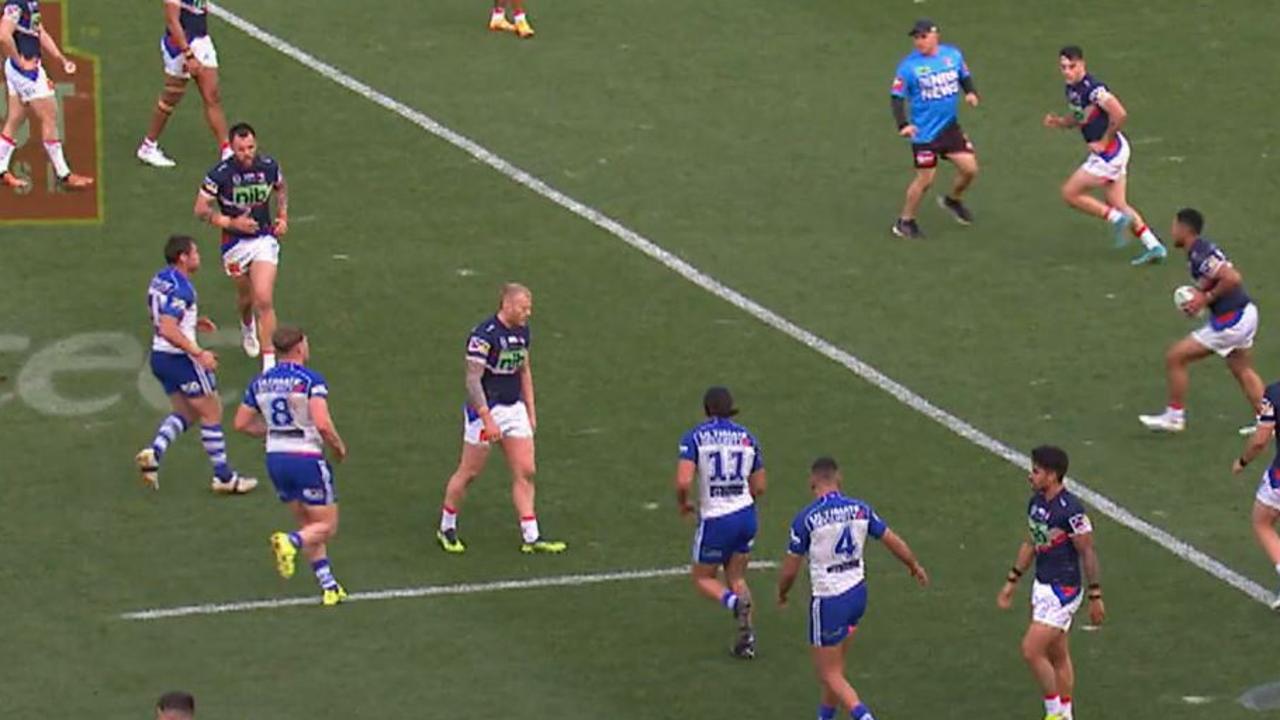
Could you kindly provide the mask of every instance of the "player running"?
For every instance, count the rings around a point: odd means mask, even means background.
[[[532,298],[529,288],[516,283],[508,283],[501,288],[498,312],[474,328],[467,341],[465,385],[468,400],[464,407],[463,443],[459,465],[447,482],[437,540],[444,551],[457,554],[466,551],[457,531],[458,516],[469,485],[485,467],[492,441],[500,443],[512,474],[512,500],[520,521],[523,553],[561,553],[567,549],[566,543],[541,536],[535,510],[535,457],[534,434],[537,425],[533,381],[529,355],[531,338],[528,321],[532,313]]]
[[[217,52],[208,34],[207,21],[207,0],[163,0],[166,29],[160,44],[165,81],[146,134],[136,153],[138,160],[155,167],[173,167],[176,163],[165,154],[158,145],[158,139],[176,107],[186,93],[189,81],[194,78],[203,101],[206,120],[219,146],[221,160],[230,157],[227,123],[220,99]]]
[[[195,200],[195,216],[222,230],[221,252],[224,270],[234,281],[237,294],[237,309],[241,320],[242,346],[247,356],[254,358],[261,353],[263,371],[270,369],[276,360],[270,341],[277,323],[273,297],[279,262],[279,239],[288,232],[288,200],[287,185],[279,164],[272,158],[257,152],[256,131],[247,123],[239,123],[231,128],[229,137],[233,156],[214,167],[205,178]],[[273,191],[276,196],[276,219],[271,220],[270,201]]]
[[[513,32],[523,39],[532,38],[535,33],[528,20],[524,8],[524,0],[495,0],[489,24],[489,30],[500,32]],[[514,22],[506,17],[508,8],[512,13]]]
[[[1042,122],[1048,128],[1079,129],[1090,152],[1084,163],[1068,178],[1061,188],[1062,199],[1069,205],[1087,214],[1099,217],[1111,224],[1117,249],[1127,243],[1126,228],[1143,244],[1144,251],[1130,262],[1135,266],[1162,261],[1167,255],[1167,250],[1139,213],[1126,201],[1127,167],[1130,157],[1130,143],[1121,130],[1127,119],[1127,112],[1117,97],[1101,82],[1087,72],[1083,50],[1075,45],[1062,48],[1059,54],[1059,68],[1066,82],[1065,94],[1072,114],[1065,116],[1047,114]],[[1099,187],[1103,189],[1105,203],[1088,194]]]
[[[712,387],[704,393],[703,406],[707,420],[687,432],[681,440],[675,482],[678,507],[682,517],[688,517],[696,510],[688,499],[696,474],[700,495],[697,509],[699,521],[694,541],[691,572],[696,591],[729,609],[738,621],[738,634],[731,653],[747,660],[755,656],[755,637],[752,623],[751,594],[745,578],[757,528],[755,500],[765,492],[766,477],[759,443],[750,431],[730,419],[738,413],[728,388]],[[718,579],[719,568],[724,568],[725,583]]]
[[[152,372],[170,399],[173,411],[161,421],[151,445],[138,452],[135,459],[144,484],[158,490],[160,464],[169,445],[198,419],[201,423],[202,444],[214,471],[211,487],[218,494],[244,494],[257,487],[257,480],[239,475],[229,464],[222,424],[222,404],[218,394],[215,374],[217,359],[214,353],[197,345],[197,331],[211,332],[217,329],[210,318],[198,316],[197,295],[190,278],[200,267],[200,255],[195,241],[188,236],[174,235],[167,240],[164,251],[167,266],[152,277],[148,290],[148,306],[154,331],[150,364]]]
[[[789,592],[798,574],[802,560],[807,554],[811,589],[809,632],[813,663],[821,685],[821,699],[817,717],[821,720],[833,720],[839,706],[847,708],[853,720],[875,720],[871,712],[845,677],[845,654],[866,608],[867,596],[863,553],[868,536],[880,540],[889,551],[902,562],[922,587],[928,586],[929,578],[905,541],[890,529],[867,503],[841,493],[841,473],[834,459],[822,456],[812,463],[809,479],[810,489],[817,500],[800,512],[792,522],[788,554],[783,562],[777,591],[779,608],[786,607]]]
[[[1253,367],[1251,350],[1258,325],[1258,311],[1244,288],[1242,275],[1218,246],[1201,235],[1204,225],[1203,215],[1192,207],[1177,211],[1172,229],[1175,246],[1186,251],[1191,276],[1197,290],[1195,296],[1182,309],[1189,316],[1198,315],[1207,307],[1211,316],[1205,325],[1169,347],[1165,355],[1169,401],[1164,413],[1156,415],[1139,415],[1140,422],[1152,431],[1181,432],[1186,424],[1184,402],[1189,383],[1188,366],[1215,353],[1223,357],[1252,408],[1256,409],[1264,393],[1264,384]]]
[[[300,549],[306,554],[322,592],[323,606],[337,605],[348,595],[334,577],[327,553],[327,544],[337,533],[339,512],[332,470],[324,455],[326,445],[338,463],[347,457],[347,447],[335,428],[328,406],[328,386],[323,376],[306,366],[310,356],[307,338],[301,330],[291,327],[281,327],[274,332],[272,341],[280,362],[256,377],[247,387],[234,421],[235,430],[252,436],[266,439],[266,465],[279,499],[288,504],[298,522],[298,531],[273,533],[270,538],[279,574],[286,579],[294,575],[296,557]]]
[[[1073,711],[1072,699],[1075,677],[1068,642],[1068,635],[1073,619],[1085,596],[1081,591],[1081,564],[1088,583],[1089,614],[1091,623],[1098,626],[1106,618],[1099,577],[1099,563],[1094,545],[1091,524],[1082,503],[1063,485],[1069,462],[1065,451],[1053,446],[1041,446],[1032,450],[1029,480],[1034,492],[1028,506],[1030,537],[1021,544],[1006,581],[997,598],[998,608],[1009,609],[1019,580],[1035,558],[1036,569],[1031,600],[1031,622],[1022,641],[1022,654],[1043,692],[1046,720],[1071,720]]]
[[[8,89],[8,111],[0,136],[0,185],[20,189],[28,187],[31,181],[13,175],[9,169],[12,157],[17,148],[14,138],[29,110],[39,122],[45,150],[61,186],[69,190],[81,190],[93,185],[94,179],[72,173],[64,154],[63,146],[58,136],[58,106],[53,82],[48,78],[42,62],[42,51],[48,54],[69,75],[76,74],[76,65],[66,57],[42,25],[38,0],[0,0],[0,50],[4,56],[5,79]]]
[[[1280,573],[1280,536],[1275,527],[1280,520],[1280,437],[1276,436],[1277,408],[1280,403],[1280,381],[1267,387],[1258,407],[1256,428],[1240,455],[1233,463],[1232,472],[1237,475],[1251,462],[1262,453],[1273,437],[1277,438],[1277,453],[1263,475],[1256,491],[1251,520],[1254,533],[1259,544],[1267,555],[1278,573]],[[1272,610],[1280,610],[1280,593],[1271,602]]]
[[[903,210],[891,229],[897,237],[918,238],[924,236],[916,220],[916,213],[922,199],[934,181],[939,157],[950,160],[957,170],[951,193],[939,198],[939,205],[965,226],[973,221],[972,212],[962,203],[962,195],[978,174],[978,163],[973,145],[958,123],[958,102],[962,89],[966,103],[977,108],[979,101],[972,77],[960,51],[953,46],[940,44],[938,28],[932,21],[923,18],[915,23],[909,33],[916,49],[898,65],[891,91],[891,106],[900,136],[911,139],[916,174],[907,188]],[[905,105],[910,102],[910,121],[907,116]]]

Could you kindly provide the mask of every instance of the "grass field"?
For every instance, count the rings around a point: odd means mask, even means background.
[[[1168,299],[1186,275],[1182,262],[1134,271],[1097,223],[1062,207],[1056,187],[1082,157],[1078,137],[1042,130],[1039,117],[1063,106],[1055,50],[1076,41],[1131,111],[1131,199],[1162,233],[1176,208],[1196,204],[1244,274],[1264,318],[1255,356],[1265,379],[1280,373],[1269,311],[1280,303],[1271,275],[1276,227],[1277,101],[1256,79],[1273,57],[1274,11],[1265,0],[1037,3],[967,0],[844,2],[530,1],[538,38],[526,43],[484,32],[484,3],[314,0],[306,5],[228,0],[224,7],[454,129],[1020,450],[1050,440],[1072,451],[1074,475],[1125,507],[1270,588],[1275,580],[1246,523],[1256,476],[1228,474],[1248,411],[1220,362],[1194,369],[1187,434],[1148,436],[1134,416],[1163,404],[1162,348],[1189,328]],[[806,502],[805,469],[813,456],[830,452],[845,463],[849,491],[868,499],[915,548],[936,583],[923,593],[881,550],[871,551],[871,608],[850,658],[854,682],[880,718],[1039,717],[1036,690],[1017,653],[1025,612],[999,613],[993,601],[1024,526],[1025,473],[428,133],[214,19],[228,115],[251,121],[290,177],[292,218],[276,300],[283,319],[307,327],[352,459],[337,469],[344,524],[332,551],[336,571],[351,592],[673,567],[686,561],[691,530],[677,518],[669,488],[677,438],[697,419],[706,385],[729,384],[766,451],[773,486],[762,503],[758,558],[780,559],[789,518]],[[180,108],[162,142],[180,166],[169,173],[139,166],[132,157],[159,86],[160,3],[68,0],[73,44],[102,58],[105,223],[85,228],[0,226],[0,453],[0,607],[4,618],[0,718],[143,718],[159,692],[181,686],[198,695],[202,718],[488,717],[571,718],[811,717],[817,694],[805,646],[806,608],[760,605],[758,661],[739,664],[726,654],[732,624],[679,577],[356,603],[328,612],[305,606],[145,621],[120,619],[133,610],[314,594],[310,578],[276,579],[264,539],[289,518],[268,491],[230,500],[209,496],[206,461],[192,436],[174,445],[159,494],[140,490],[130,462],[161,416],[138,388],[148,330],[142,298],[167,233],[190,232],[203,241],[202,309],[234,328],[231,285],[217,271],[214,235],[190,216],[194,191],[215,155],[194,94]],[[1111,619],[1099,632],[1075,632],[1078,718],[1250,718],[1234,697],[1275,677],[1267,608],[1139,535],[1099,516],[1095,520]],[[464,338],[508,278],[532,286],[539,411],[539,515],[545,530],[572,543],[563,557],[522,557],[503,469],[496,463],[478,483],[461,518],[468,554],[446,558],[431,540],[443,483],[456,461]],[[887,235],[909,173],[909,153],[893,135],[886,94],[911,21],[924,10],[964,49],[985,102],[962,116],[985,168],[970,198],[979,223],[960,229],[928,201],[920,219],[929,239],[908,244]],[[255,367],[228,344],[219,377],[230,402]],[[232,461],[261,474],[261,448],[236,437]],[[751,575],[760,600],[772,596],[773,570]]]

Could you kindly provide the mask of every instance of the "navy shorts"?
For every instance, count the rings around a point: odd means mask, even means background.
[[[191,356],[185,353],[171,353],[152,351],[150,359],[150,364],[153,375],[161,384],[166,394],[180,393],[187,397],[199,397],[216,394],[217,390],[216,377],[214,373],[201,367]]]
[[[322,455],[314,455],[283,453],[267,453],[266,462],[269,475],[279,498],[283,502],[297,501],[310,505],[320,506],[336,504],[337,498],[331,467]]]
[[[735,554],[746,554],[751,551],[757,530],[756,506],[752,505],[724,516],[701,519],[693,542],[693,562],[700,564],[724,564]]]
[[[836,596],[812,598],[809,626],[810,642],[813,647],[828,647],[840,644],[858,624],[866,609],[867,597],[865,582],[861,582],[848,591]]]

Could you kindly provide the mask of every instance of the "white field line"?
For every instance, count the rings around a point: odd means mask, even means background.
[[[604,583],[634,581],[685,575],[689,572],[689,566],[672,567],[587,574],[582,574],[447,585],[435,585],[351,593],[345,602],[354,602],[471,594],[518,590],[591,585]],[[142,610],[123,613],[118,617],[127,620],[152,620],[200,615],[212,615],[300,606],[319,606],[320,597],[313,595],[306,597],[293,597],[222,603],[214,603]],[[752,561],[750,569],[766,569],[776,567],[778,563],[771,561]]]
[[[209,7],[213,14],[262,43],[291,58],[329,80],[394,113],[456,147],[511,180],[607,232],[701,288],[844,367],[889,394],[912,409],[936,421],[959,436],[1023,469],[1029,467],[1030,457],[989,436],[958,417],[937,406],[860,359],[722,283],[657,244],[596,209],[569,196],[425,114],[386,95],[218,5]],[[1214,558],[1142,518],[1073,478],[1071,490],[1101,513],[1162,546],[1170,552],[1261,603],[1269,603],[1273,596],[1265,588]]]

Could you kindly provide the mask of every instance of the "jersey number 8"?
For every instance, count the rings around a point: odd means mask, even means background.
[[[270,409],[270,419],[271,425],[279,427],[290,426],[294,424],[293,416],[287,398],[283,397],[278,397],[271,402]]]

